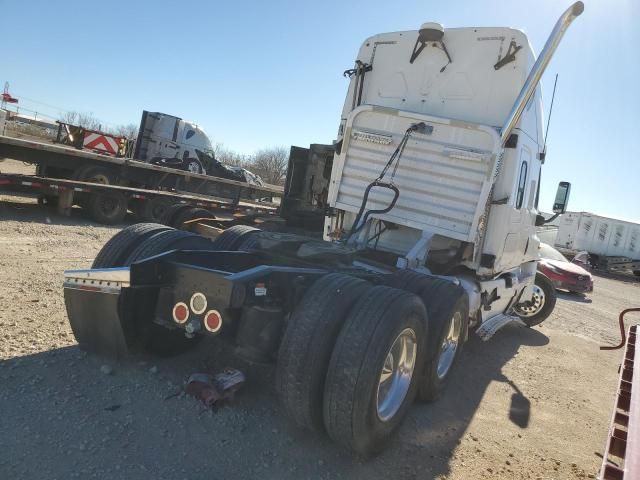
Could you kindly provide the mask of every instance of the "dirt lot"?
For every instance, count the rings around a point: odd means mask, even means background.
[[[0,194],[0,478],[32,479],[105,478],[113,479],[310,478],[476,479],[481,478],[539,479],[593,478],[597,473],[610,417],[621,351],[601,352],[598,345],[617,341],[616,312],[640,300],[640,284],[596,277],[594,294],[587,298],[562,294],[553,316],[539,329],[505,328],[484,345],[475,335],[467,345],[461,365],[447,393],[436,404],[416,405],[396,438],[382,455],[366,462],[351,458],[325,439],[293,428],[281,415],[273,387],[273,368],[246,364],[214,340],[203,342],[196,351],[172,360],[140,357],[118,364],[79,351],[67,322],[61,288],[63,269],[88,266],[104,242],[119,229],[92,225],[78,213],[67,220],[36,206],[33,199],[20,200]],[[247,373],[248,382],[233,405],[212,413],[190,398],[180,394],[182,384],[192,372],[214,370],[230,364]],[[109,376],[100,371],[104,364],[114,368]]]

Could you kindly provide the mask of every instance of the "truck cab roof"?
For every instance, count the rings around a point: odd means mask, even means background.
[[[534,54],[525,34],[520,30],[502,27],[472,27],[468,28],[445,28],[440,41],[421,42],[420,37],[423,30],[405,31],[378,34],[365,40],[360,48],[357,59],[371,66],[371,70],[367,71],[361,103],[397,108],[404,110],[498,127],[502,125],[520,91],[535,60]],[[345,119],[352,106],[348,94],[343,113]],[[417,49],[419,53],[412,58]],[[426,44],[420,49],[421,43]]]

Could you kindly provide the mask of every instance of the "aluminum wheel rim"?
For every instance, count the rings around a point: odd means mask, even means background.
[[[449,323],[447,333],[442,342],[438,359],[437,374],[438,378],[441,379],[445,377],[449,371],[454,361],[458,347],[462,328],[462,317],[460,312],[455,312]]]
[[[190,173],[199,174],[200,172],[200,166],[195,162],[189,162],[187,166],[187,168]]]
[[[97,174],[86,180],[86,181],[104,185],[108,185],[110,184],[109,179],[106,175],[102,174]]]
[[[416,363],[417,349],[416,333],[412,328],[406,328],[397,336],[387,354],[380,374],[376,397],[377,413],[380,420],[386,421],[392,418],[398,411],[403,403],[409,389]]]
[[[524,304],[520,304],[515,307],[516,312],[519,316],[527,318],[535,315],[545,306],[546,298],[544,292],[538,285],[534,285],[533,290],[533,296],[531,302]]]

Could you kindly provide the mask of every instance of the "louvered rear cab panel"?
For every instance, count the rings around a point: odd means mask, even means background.
[[[463,241],[475,242],[478,219],[483,212],[493,176],[499,143],[497,132],[490,127],[367,105],[358,108],[351,113],[346,124],[343,148],[334,168],[329,196],[330,204],[341,210],[356,213],[360,207],[365,187],[377,178],[410,125],[417,122],[424,122],[432,133],[413,133],[404,150],[394,181],[400,190],[400,196],[394,208],[386,214],[375,217],[422,231],[426,231]],[[373,188],[370,195],[366,210],[386,208],[394,195],[390,190]],[[384,179],[389,182],[393,166]]]

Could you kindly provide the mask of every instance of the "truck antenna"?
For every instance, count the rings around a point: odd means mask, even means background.
[[[549,113],[547,121],[543,147],[542,151],[540,155],[540,159],[544,162],[546,155],[546,146],[549,129],[550,121],[553,108],[558,78],[558,74],[556,73],[553,90]]]

